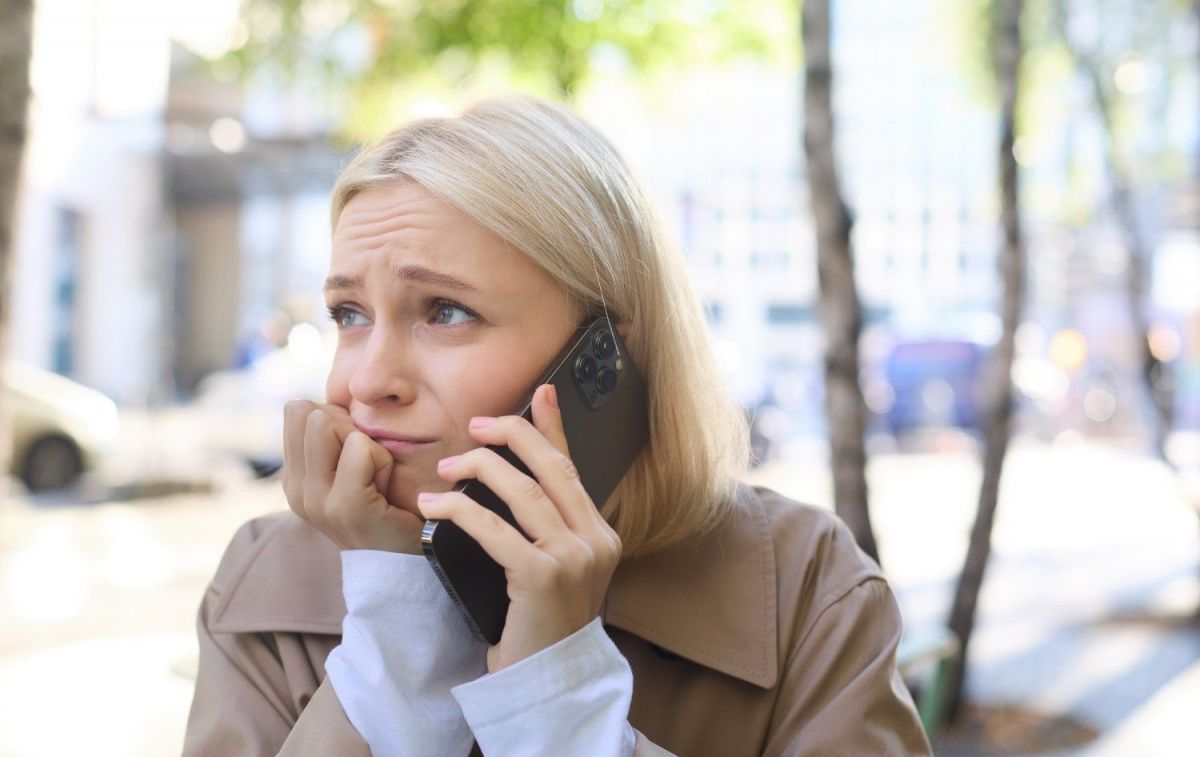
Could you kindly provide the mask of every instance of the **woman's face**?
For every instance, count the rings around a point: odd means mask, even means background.
[[[467,433],[469,418],[480,415],[495,416],[514,412],[542,371],[568,340],[579,317],[562,286],[492,232],[414,182],[406,181],[357,193],[346,205],[334,228],[330,273],[324,293],[340,335],[326,389],[328,402],[345,408],[357,427],[390,450],[395,461],[386,497],[391,504],[416,513],[415,498],[419,491],[446,491],[450,485],[436,475],[436,461],[478,446]],[[416,441],[389,443],[389,437]]]

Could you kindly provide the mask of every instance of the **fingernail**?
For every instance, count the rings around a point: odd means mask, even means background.
[[[484,417],[473,417],[470,421],[470,428],[476,429],[480,428],[484,428],[493,424],[497,420],[493,417]]]
[[[550,405],[556,409],[558,408],[557,391],[556,386],[552,384],[547,384],[546,398]]]
[[[422,492],[418,494],[418,502],[424,504],[432,503],[437,500],[439,495],[437,493],[427,492]]]
[[[438,468],[443,468],[448,467],[456,463],[461,457],[457,455],[442,459],[438,463]]]

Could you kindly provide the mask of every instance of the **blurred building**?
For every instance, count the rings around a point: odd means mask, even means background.
[[[228,44],[236,2],[155,4],[152,0],[41,0],[37,10],[32,131],[15,271],[12,347],[18,356],[73,377],[129,403],[186,396],[207,373],[243,363],[279,337],[262,334],[282,322],[321,321],[320,288],[328,257],[328,192],[345,157],[326,144],[339,109],[312,83],[286,81],[264,71],[237,85],[237,72],[204,64]],[[602,71],[576,105],[616,143],[645,182],[691,265],[731,387],[747,406],[771,394],[820,427],[821,337],[816,311],[816,257],[801,148],[801,74],[793,64],[746,64],[699,69],[666,83],[635,83],[627,70]],[[892,338],[951,335],[987,342],[998,334],[996,254],[999,246],[995,110],[968,75],[952,40],[965,34],[942,1],[845,0],[834,5],[835,105],[844,195],[855,217],[854,246],[865,319],[864,354],[879,361]],[[1053,140],[1019,144],[1029,214],[1030,318],[1043,328],[1042,346],[1056,330],[1077,326],[1119,365],[1130,352],[1108,337],[1123,319],[1119,231],[1110,224],[1064,224],[1050,208],[1079,175],[1099,172],[1099,137],[1077,86],[1057,111]],[[1177,189],[1166,187],[1144,194],[1142,207],[1150,244],[1158,250],[1154,294],[1196,337],[1195,290],[1184,285],[1198,255],[1195,225],[1163,219],[1155,208],[1170,206]],[[1195,111],[1173,106],[1168,138],[1195,151]],[[1088,210],[1104,206],[1102,196],[1081,199]]]
[[[94,386],[123,401],[140,401],[161,385],[165,271],[161,254],[167,233],[163,225],[163,116],[168,74],[168,44],[163,16],[149,0],[112,0],[83,3],[72,0],[43,0],[36,4],[32,69],[33,98],[13,269],[11,347],[15,356]]]
[[[293,320],[315,320],[328,248],[327,195],[341,161],[324,140],[328,119],[300,87],[283,88],[266,79],[249,88],[219,82],[193,54],[170,41],[180,24],[210,20],[203,12],[147,0],[42,0],[36,6],[30,131],[14,261],[11,346],[14,356],[96,387],[123,403],[167,402],[188,394],[206,373],[233,366],[239,357],[282,312]]]
[[[239,357],[281,313],[288,322],[316,321],[320,314],[320,289],[329,262],[328,195],[343,159],[329,145],[327,138],[331,116],[318,94],[264,77],[249,87],[217,81],[197,56],[175,45],[166,113],[167,137],[165,160],[174,270],[170,330],[173,344],[180,345],[173,359],[174,383],[183,392],[189,392],[207,373],[243,362]]]
[[[956,69],[947,45],[936,40],[947,24],[935,1],[898,4],[871,0],[849,0],[834,7],[835,113],[843,193],[855,219],[853,244],[866,325],[865,351],[878,353],[884,346],[883,329],[919,334],[950,331],[987,340],[998,335],[995,304],[999,289],[994,263],[999,241],[995,185],[995,116]],[[688,78],[668,94],[669,106],[641,109],[633,99],[609,92],[585,103],[586,112],[621,145],[651,187],[684,250],[707,306],[715,337],[735,392],[749,405],[776,383],[800,405],[819,400],[822,336],[818,320],[816,253],[802,151],[802,73],[783,66],[744,65]]]

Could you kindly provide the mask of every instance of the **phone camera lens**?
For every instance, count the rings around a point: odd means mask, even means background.
[[[604,331],[597,334],[593,341],[594,352],[599,359],[606,360],[610,358],[615,354],[616,348],[614,339],[611,332]]]
[[[579,382],[584,383],[591,381],[596,376],[597,370],[597,365],[594,359],[588,355],[584,354],[578,357],[575,363],[574,372],[576,377]]]
[[[618,382],[618,375],[616,371],[609,367],[604,367],[599,372],[596,383],[598,391],[602,394],[606,394],[613,391],[616,387]]]

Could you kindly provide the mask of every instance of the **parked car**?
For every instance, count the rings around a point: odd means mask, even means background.
[[[65,488],[76,482],[83,473],[97,468],[103,452],[115,444],[119,427],[117,407],[111,398],[60,375],[14,360],[6,363],[3,370],[2,389],[11,424],[11,453],[9,473],[19,478],[30,491],[38,492]]]
[[[197,430],[205,447],[218,454],[242,460],[259,476],[270,475],[281,467],[283,459],[283,405],[292,397],[324,402],[325,384],[336,345],[336,331],[320,332],[309,323],[293,327],[286,346],[269,351],[245,367],[215,372],[205,377],[200,383],[190,411],[194,413]]]
[[[886,360],[885,375],[892,392],[890,406],[886,411],[886,420],[890,431],[896,436],[918,428],[935,427],[953,427],[969,431],[979,430],[980,410],[976,394],[987,351],[986,346],[967,340],[945,339],[898,342],[893,346]]]

